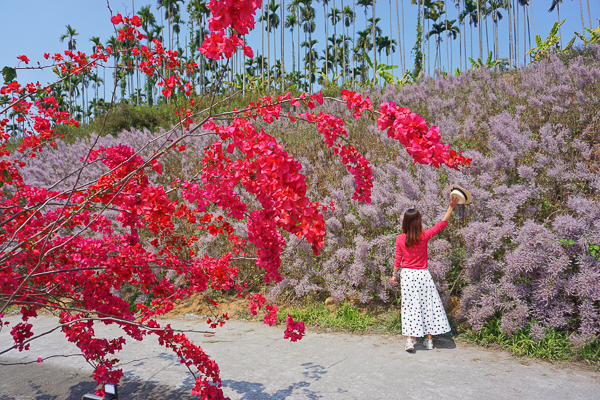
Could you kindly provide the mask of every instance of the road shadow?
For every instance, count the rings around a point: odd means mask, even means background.
[[[274,392],[266,392],[267,388],[264,384],[244,381],[226,380],[223,381],[223,386],[228,388],[234,391],[240,395],[239,400],[273,400],[286,399],[293,395],[297,395],[300,393],[310,400],[323,399],[329,398],[331,393],[324,395],[310,389],[311,384],[321,379],[327,372],[326,368],[320,365],[309,363],[305,363],[300,365],[306,369],[302,373],[305,379],[287,386],[286,388],[278,390]],[[337,388],[338,394],[346,392]]]
[[[56,393],[56,388],[51,385],[47,386],[37,385],[25,382],[17,389],[12,391],[11,395],[4,394],[0,395],[0,400],[13,400],[17,399],[22,400],[28,399],[45,400],[80,400],[82,396],[88,393],[94,393],[96,388],[96,382],[91,379],[77,383],[66,389],[61,387],[60,393]],[[123,380],[119,389],[119,400],[126,400],[142,399],[165,400],[178,399],[187,400],[198,399],[198,396],[192,396],[190,389],[179,389],[154,382],[143,381],[145,382]]]
[[[94,393],[96,389],[96,383],[92,378],[91,371],[75,371],[50,364],[17,365],[0,368],[0,400],[80,400],[85,393]],[[187,400],[198,399],[198,396],[191,396],[191,387],[179,388],[159,383],[151,380],[142,381],[133,377],[124,376],[119,387],[119,400],[150,399],[155,400],[178,399]],[[2,361],[14,361],[2,359]]]
[[[454,349],[457,347],[455,342],[453,338],[449,337],[437,337],[439,338],[434,338],[433,342],[434,344],[434,348],[443,349]]]
[[[454,349],[457,347],[455,342],[453,338],[449,337],[438,337],[433,339],[434,345],[434,349]],[[417,338],[415,345],[415,351],[428,351],[423,343],[424,338]]]
[[[85,393],[94,393],[96,389],[96,383],[89,372],[71,370],[48,364],[35,364],[33,365],[22,365],[0,369],[0,400],[23,400],[27,399],[48,400],[80,400]],[[284,399],[300,394],[309,399],[326,399],[332,394],[342,394],[346,392],[341,389],[333,389],[324,394],[310,389],[311,385],[320,380],[328,371],[324,366],[312,363],[303,363],[302,378],[284,388],[278,389],[277,385],[268,387],[263,383],[233,380],[222,380],[223,389],[229,389],[230,397],[248,400],[269,400]],[[150,399],[155,400],[162,400],[173,399],[190,400],[199,398],[191,395],[191,389],[195,386],[195,381],[191,374],[187,376],[178,388],[160,383],[152,380],[141,380],[134,375],[126,373],[119,386],[119,396],[120,400]]]

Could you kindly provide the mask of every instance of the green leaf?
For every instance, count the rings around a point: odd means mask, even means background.
[[[9,171],[8,169],[3,169],[2,172],[2,174],[6,183],[10,183],[12,180],[12,176]]]
[[[2,69],[2,73],[4,80],[5,84],[7,84],[13,81],[17,76],[16,71],[15,69],[11,67],[6,66]]]
[[[398,67],[394,65],[390,65],[380,64],[377,69],[382,71],[392,69],[394,69]]]
[[[572,46],[576,38],[574,36],[568,44],[567,44],[563,50],[564,51],[571,49]]]
[[[479,67],[479,65],[476,61],[469,57],[470,58],[468,58],[471,63],[473,67]]]
[[[558,31],[559,27],[565,22],[564,18],[563,21],[560,22],[560,24],[557,22],[555,22],[549,34],[549,36],[555,36]]]
[[[536,35],[535,40],[538,47],[539,48],[543,47],[544,45],[544,43],[541,38],[540,35]]]
[[[368,64],[372,69],[373,65],[373,64],[370,58],[367,53],[363,51],[363,55],[367,61]]]

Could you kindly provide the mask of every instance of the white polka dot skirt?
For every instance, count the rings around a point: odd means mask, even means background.
[[[428,334],[437,335],[449,332],[451,329],[440,297],[430,273],[427,269],[410,269],[402,268],[401,273],[402,320],[402,334],[405,336],[424,337]]]

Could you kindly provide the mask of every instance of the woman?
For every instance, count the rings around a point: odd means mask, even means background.
[[[396,276],[398,269],[402,266],[401,279],[402,317],[402,334],[407,336],[406,351],[414,351],[414,337],[428,336],[423,345],[429,350],[433,349],[432,335],[448,333],[451,329],[439,295],[428,269],[428,241],[434,236],[445,228],[454,208],[458,204],[459,200],[458,196],[452,195],[448,210],[440,222],[431,228],[423,231],[421,213],[415,209],[410,209],[405,212],[402,227],[403,233],[397,237],[394,271],[391,281],[394,285],[398,284]]]

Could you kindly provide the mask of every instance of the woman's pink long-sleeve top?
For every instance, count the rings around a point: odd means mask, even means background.
[[[447,225],[447,221],[442,221],[434,226],[424,231],[423,231],[421,239],[418,244],[414,244],[411,248],[407,249],[405,244],[406,238],[406,234],[402,233],[396,238],[395,268],[400,268],[398,267],[413,269],[424,269],[428,267],[428,241],[434,236],[443,230]]]

